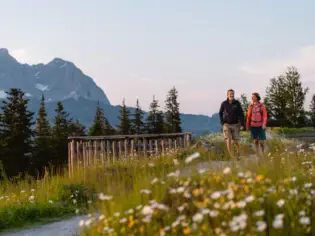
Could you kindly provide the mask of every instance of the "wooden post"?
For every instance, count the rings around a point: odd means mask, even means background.
[[[186,148],[189,148],[190,146],[191,135],[188,133],[186,135],[185,133],[186,139]]]
[[[128,141],[127,137],[124,141],[124,157],[127,158],[128,154]]]
[[[155,140],[155,153],[158,157],[159,153],[158,140]]]
[[[118,140],[118,150],[119,152],[118,157],[119,159],[122,158],[122,141],[120,140]]]
[[[174,141],[174,149],[176,152],[177,148],[177,138],[175,138]]]
[[[132,157],[134,157],[134,139],[131,139],[130,143],[131,142],[130,146],[131,144],[130,152]]]
[[[172,140],[170,137],[168,140],[168,150],[171,151],[172,147]]]
[[[94,141],[94,160],[93,163],[95,167],[97,163],[98,148],[98,141]]]
[[[144,157],[147,157],[147,141],[144,137],[143,139],[143,149]]]
[[[79,143],[82,141],[79,141],[75,144],[77,144],[76,147],[76,154],[77,168],[81,167],[80,166],[80,162],[81,156],[80,148],[81,144]]]
[[[106,141],[107,149],[106,148],[107,154],[107,161],[110,162],[110,156],[111,158],[110,152],[111,148],[110,147],[110,141]]]
[[[102,166],[104,165],[105,155],[105,142],[103,139],[101,142],[101,153],[100,154]]]
[[[86,146],[86,142],[83,142],[83,161],[84,173],[84,177],[86,173],[87,156],[86,153],[87,153]]]
[[[179,147],[182,148],[183,146],[183,142],[181,141],[183,141],[182,137],[179,137]]]
[[[116,144],[115,146],[116,142],[114,139],[112,142],[112,149],[113,163],[115,161],[116,157]]]
[[[152,157],[153,153],[152,142],[151,138],[149,141],[149,149],[150,157]]]
[[[162,155],[165,155],[165,148],[164,144],[164,140],[162,137],[161,142]]]
[[[92,153],[92,141],[89,141],[88,144],[88,165],[92,164],[91,163]]]
[[[71,143],[73,141],[71,141],[69,142],[68,143],[68,174],[70,178],[71,176]]]
[[[71,142],[71,175],[73,175],[74,169],[74,164],[73,166],[75,155],[75,142],[77,141],[73,140]]]

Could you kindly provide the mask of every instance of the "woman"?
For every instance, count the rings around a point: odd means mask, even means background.
[[[265,132],[267,121],[267,114],[266,110],[265,105],[260,102],[261,98],[259,94],[257,93],[253,93],[252,96],[252,103],[248,108],[247,118],[246,123],[247,130],[250,130],[251,136],[254,140],[255,147],[257,155],[259,152],[259,145],[261,148],[261,150],[264,155],[264,142],[266,139],[266,130]]]

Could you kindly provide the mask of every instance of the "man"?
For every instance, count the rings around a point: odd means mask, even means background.
[[[223,125],[223,131],[224,137],[226,141],[227,149],[230,156],[232,156],[231,151],[231,143],[232,139],[234,142],[234,146],[236,150],[236,156],[237,160],[240,160],[240,156],[239,158],[240,152],[239,144],[240,134],[240,129],[244,129],[245,125],[244,117],[244,113],[241,105],[240,102],[234,99],[235,92],[231,89],[230,88],[227,92],[227,100],[223,101],[221,105],[219,113],[221,125]]]
[[[264,140],[266,140],[266,132],[265,132],[267,121],[267,112],[265,106],[265,105],[260,102],[261,98],[259,94],[257,93],[253,93],[252,96],[252,103],[248,108],[246,127],[249,132],[250,129],[251,136],[254,141],[256,152],[258,155],[259,151],[259,145],[261,148],[262,154],[264,154]]]

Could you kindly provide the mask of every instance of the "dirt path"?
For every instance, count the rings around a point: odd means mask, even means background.
[[[76,216],[69,219],[56,222],[43,225],[28,229],[25,229],[21,231],[0,234],[0,236],[74,236],[72,235],[77,234],[80,232],[80,228],[79,224],[80,220],[85,219],[87,219],[87,216]]]

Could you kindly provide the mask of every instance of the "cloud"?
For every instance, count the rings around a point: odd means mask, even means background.
[[[306,81],[311,80],[312,77],[315,77],[315,68],[314,64],[315,60],[315,45],[310,45],[301,48],[293,53],[289,58],[285,58],[271,59],[266,61],[254,63],[246,63],[238,67],[239,70],[248,74],[252,75],[268,77],[268,78],[279,75],[285,71],[287,67],[292,66],[296,67],[300,73],[302,80]]]

